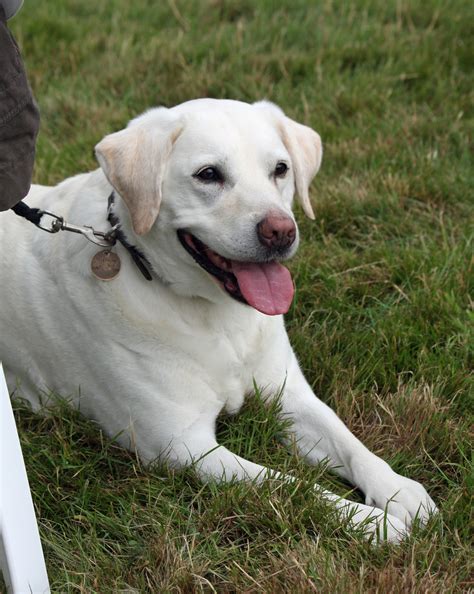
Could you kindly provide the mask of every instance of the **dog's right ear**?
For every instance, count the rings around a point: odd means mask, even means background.
[[[141,236],[149,232],[157,218],[162,198],[162,184],[164,169],[174,144],[183,127],[176,121],[166,116],[167,109],[159,108],[151,119],[149,112],[146,118],[142,116],[132,121],[126,129],[109,135],[97,144],[95,148],[96,157],[108,180],[127,205],[131,218],[134,231]]]

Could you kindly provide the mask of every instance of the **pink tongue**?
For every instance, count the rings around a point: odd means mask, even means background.
[[[283,314],[287,312],[291,304],[294,293],[294,287],[290,272],[282,265],[276,262],[259,264],[255,263],[248,263],[232,261],[232,271],[237,279],[240,290],[249,305],[261,312],[268,315],[274,315]]]

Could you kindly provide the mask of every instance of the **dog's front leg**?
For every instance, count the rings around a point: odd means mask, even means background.
[[[134,447],[142,460],[147,464],[159,460],[165,461],[171,466],[178,469],[193,466],[202,481],[263,480],[267,478],[278,478],[280,473],[245,459],[235,454],[217,442],[215,428],[216,420],[221,408],[212,393],[202,391],[200,397],[191,402],[188,398],[186,408],[175,402],[167,402],[167,407],[157,412],[149,410],[143,415],[143,406],[133,422],[133,439],[130,432],[129,444],[122,440],[122,443],[128,447]]]
[[[226,448],[218,444],[213,433],[207,430],[201,424],[188,430],[179,440],[175,440],[170,450],[168,459],[174,466],[181,467],[193,464],[199,477],[204,481],[254,480],[258,482],[270,478],[293,482],[294,478],[245,459],[233,453]],[[325,499],[333,502],[343,516],[348,519],[355,527],[361,527],[366,536],[374,535],[381,540],[398,541],[406,535],[407,531],[405,524],[395,517],[371,506],[348,501],[316,485],[316,492]]]
[[[202,406],[189,406],[184,409],[175,403],[168,402],[168,409],[161,409],[160,414],[140,414],[140,418],[135,419],[133,444],[142,459],[146,462],[151,462],[157,458],[166,459],[174,468],[183,468],[192,465],[201,479],[206,482],[212,481],[251,480],[259,482],[265,479],[270,478],[293,481],[293,478],[238,456],[217,442],[215,431],[215,421],[220,408],[212,405],[212,398],[209,398],[209,407],[204,406],[202,398],[194,402],[199,402]],[[383,539],[398,541],[406,534],[405,524],[396,517],[384,514],[382,510],[369,506],[348,501],[316,486],[316,493],[333,502],[337,508],[357,526],[363,525],[364,532],[370,535],[374,534]]]
[[[419,483],[395,473],[388,464],[367,449],[349,430],[331,409],[317,398],[306,381],[293,354],[288,370],[282,398],[283,413],[291,418],[293,422],[292,430],[299,451],[311,464],[327,460],[337,473],[361,489],[365,493],[366,504],[383,510],[403,521],[408,528],[416,516],[424,524],[432,512],[436,511],[436,506],[425,490]]]
[[[247,480],[259,482],[268,478],[283,478],[280,473],[236,455],[228,449],[218,443],[212,434],[204,435],[200,431],[195,433],[191,432],[184,435],[182,439],[174,443],[170,452],[169,459],[172,465],[179,467],[193,465],[198,475],[204,482],[217,481]]]

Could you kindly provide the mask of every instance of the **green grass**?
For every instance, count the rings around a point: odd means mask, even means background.
[[[35,180],[48,185],[96,166],[91,149],[105,133],[124,127],[128,119],[154,104],[172,105],[201,95],[254,101],[265,97],[279,104],[288,114],[320,131],[325,148],[323,166],[311,189],[317,220],[309,223],[297,210],[304,241],[291,267],[299,290],[287,320],[289,333],[309,381],[361,439],[399,471],[423,483],[440,506],[442,515],[399,547],[372,548],[338,522],[326,505],[315,498],[311,488],[316,480],[343,495],[350,487],[322,468],[308,468],[280,446],[276,437],[285,430],[274,409],[267,413],[259,399],[252,401],[237,419],[222,419],[219,439],[236,452],[300,477],[296,485],[201,485],[191,471],[178,474],[165,467],[143,468],[134,456],[105,439],[97,427],[59,403],[50,418],[38,417],[19,402],[15,406],[53,592],[329,592],[333,593],[466,592],[472,587],[472,467],[472,281],[473,167],[468,144],[473,130],[472,7],[469,0],[436,1],[352,0],[347,2],[288,0],[133,1],[46,0],[28,3],[10,25],[21,46],[42,115]]]

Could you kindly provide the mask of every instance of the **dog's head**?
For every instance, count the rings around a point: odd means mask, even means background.
[[[237,101],[200,99],[170,109],[162,108],[153,109],[132,121],[126,129],[106,137],[95,147],[98,160],[108,179],[126,205],[133,230],[140,238],[141,245],[159,273],[182,294],[214,298],[216,283],[209,283],[211,278],[232,297],[270,315],[286,313],[293,295],[293,285],[289,271],[279,262],[295,254],[298,243],[298,231],[292,211],[293,196],[295,189],[306,216],[314,218],[308,194],[309,184],[321,165],[322,149],[319,135],[311,129],[290,119],[276,106],[265,101],[251,105]]]

